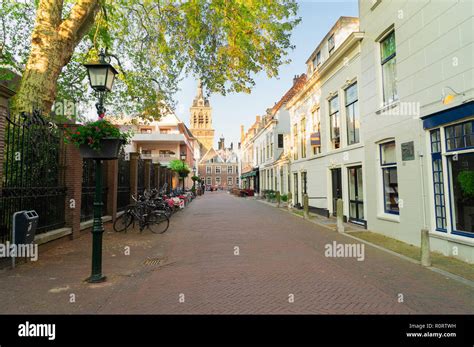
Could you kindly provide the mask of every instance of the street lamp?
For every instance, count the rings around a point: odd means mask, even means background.
[[[97,110],[98,116],[102,119],[105,115],[106,110],[103,105],[105,96],[107,92],[111,92],[115,78],[118,73],[116,69],[106,60],[106,55],[102,49],[99,54],[99,63],[95,63],[83,64],[87,68],[90,85],[93,90],[97,92],[99,101],[95,105]]]
[[[103,205],[102,198],[102,166],[103,162],[102,159],[95,159],[96,168],[95,171],[95,194],[93,206],[94,206],[94,215],[92,233],[92,265],[91,276],[86,280],[90,283],[96,283],[105,281],[106,277],[102,273],[102,238],[104,230],[102,219],[102,209]],[[112,90],[114,79],[118,72],[110,63],[106,61],[106,55],[102,49],[99,54],[99,63],[83,64],[87,69],[90,85],[93,90],[97,92],[98,96],[98,100],[96,107],[99,119],[103,119],[105,115],[106,110],[103,104],[106,93]]]
[[[192,171],[193,173],[193,191],[195,192],[196,187],[195,189],[196,182],[195,179],[196,175],[196,171],[197,171],[195,166],[194,166]]]
[[[186,154],[185,152],[181,152],[180,157],[181,160],[183,164],[183,171],[185,167]],[[185,177],[183,174],[182,178],[183,182],[183,192],[185,189]]]

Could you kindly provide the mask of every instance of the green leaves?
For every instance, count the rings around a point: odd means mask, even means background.
[[[99,120],[97,121],[88,123],[73,129],[66,128],[65,137],[65,142],[74,144],[78,146],[82,144],[86,144],[93,149],[100,150],[100,140],[104,138],[116,138],[124,140],[124,142],[128,142],[131,136],[130,133],[120,131],[119,129],[109,122],[105,120]]]
[[[287,55],[292,46],[290,40],[291,31],[298,24],[296,0],[193,0],[185,1],[163,0],[101,0],[99,11],[90,30],[84,34],[82,41],[75,46],[71,61],[67,65],[58,81],[58,92],[60,97],[84,102],[87,97],[87,83],[81,64],[96,57],[99,49],[104,48],[114,56],[111,62],[118,67],[120,74],[109,103],[112,113],[138,114],[160,118],[165,106],[174,107],[173,98],[182,79],[190,75],[200,79],[209,92],[225,94],[231,92],[250,92],[254,84],[255,74],[263,71],[270,77],[278,76],[279,66],[288,62]],[[20,73],[29,54],[28,45],[37,3],[32,0],[19,4],[12,1],[5,1],[0,4],[0,19],[9,23],[8,32],[2,42],[0,67],[10,66]],[[71,9],[78,0],[64,1],[62,12],[63,19],[69,15]]]
[[[175,172],[181,177],[185,177],[190,173],[190,169],[186,163],[180,160],[176,159],[177,160],[172,160],[169,165],[170,169]]]

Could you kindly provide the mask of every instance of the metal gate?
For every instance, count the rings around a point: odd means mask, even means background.
[[[96,167],[94,159],[84,159],[83,162],[82,187],[81,202],[81,222],[86,221],[93,219],[93,206],[95,194],[95,171]],[[106,215],[107,207],[107,190],[108,192],[106,176],[107,177],[106,169],[107,171],[106,165],[103,165],[102,202],[103,204],[102,215]]]
[[[126,160],[126,156],[124,151],[122,148],[118,161],[118,179],[117,202],[117,211],[123,211],[130,203],[130,161]]]
[[[16,115],[10,115],[6,116],[5,143],[5,152],[0,201],[0,243],[11,239],[12,216],[15,211],[35,209],[39,216],[39,221],[36,233],[39,234],[51,230],[63,227],[65,223],[65,206],[66,188],[64,182],[64,148],[61,132],[54,123],[43,117],[38,110],[31,113],[23,113]]]
[[[138,195],[143,195],[145,188],[145,161],[140,157],[138,160],[138,168],[137,187],[137,191]]]

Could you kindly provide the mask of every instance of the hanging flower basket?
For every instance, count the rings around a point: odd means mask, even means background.
[[[97,121],[85,124],[76,128],[68,129],[66,126],[65,141],[67,143],[72,143],[78,147],[83,158],[88,159],[101,159],[106,160],[117,159],[121,148],[130,139],[131,135],[130,133],[120,131],[116,126],[105,120]]]
[[[119,155],[120,150],[125,141],[119,138],[104,138],[99,141],[99,149],[92,148],[87,144],[83,144],[79,145],[79,149],[82,157],[85,159],[97,159],[108,160],[117,159]]]

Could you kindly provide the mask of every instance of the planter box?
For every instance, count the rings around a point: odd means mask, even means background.
[[[81,155],[85,159],[97,159],[108,160],[117,159],[121,148],[124,143],[123,139],[113,138],[105,138],[100,141],[100,149],[98,150],[93,149],[86,144],[81,144],[79,148]]]

